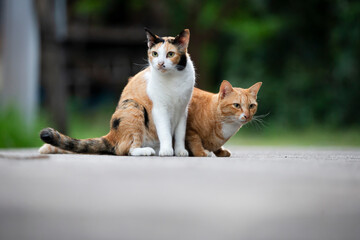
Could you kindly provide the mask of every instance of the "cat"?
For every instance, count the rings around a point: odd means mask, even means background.
[[[47,144],[40,148],[39,153],[53,153],[61,149],[72,152],[81,153],[96,153],[139,156],[147,155],[174,156],[173,137],[175,141],[174,146],[176,156],[188,156],[188,152],[185,147],[185,140],[187,113],[195,82],[195,71],[193,63],[187,51],[191,32],[185,28],[177,37],[160,37],[152,33],[149,29],[145,28],[147,38],[149,67],[130,78],[122,93],[117,107],[110,121],[110,131],[106,136],[99,138],[79,140],[68,137],[51,128],[43,129],[40,134],[41,139]]]
[[[223,80],[218,94],[214,94],[195,88],[192,99],[190,103],[187,123],[186,142],[188,148],[193,156],[203,157],[210,156],[212,151],[218,157],[227,157],[231,156],[231,152],[223,147],[227,140],[235,134],[245,124],[251,121],[257,110],[257,94],[263,82],[259,82],[247,89],[237,88],[233,88],[229,81]]]
[[[229,138],[235,134],[245,124],[251,121],[257,110],[258,105],[256,101],[258,92],[262,84],[260,81],[247,89],[237,88],[233,88],[228,81],[224,80],[220,87],[219,93],[215,94],[194,88],[192,99],[189,105],[186,136],[186,145],[192,156],[201,157],[207,157],[212,155],[211,151],[218,157],[231,157],[231,152],[223,147]],[[122,125],[124,131],[129,131],[124,135],[130,135],[136,132],[140,134],[143,133],[142,129],[144,124],[148,130],[154,134],[155,128],[151,118],[147,115],[146,108],[141,109],[135,101],[124,101],[120,107],[123,105],[129,105],[119,118],[123,117],[127,119],[126,125]],[[54,130],[51,130],[53,135],[58,135],[57,137],[62,143],[57,145],[65,149],[72,149],[65,146],[73,141],[78,141],[69,138],[58,133]],[[47,148],[45,153],[72,153],[47,144],[43,147]],[[104,148],[95,150],[90,153],[106,153],[114,146],[110,145]],[[146,135],[154,137],[148,140],[155,142],[157,137],[153,134]],[[118,122],[111,122],[115,126],[119,124]],[[132,105],[135,111],[130,110]],[[131,112],[128,116],[126,110]],[[123,143],[128,145],[128,142]],[[88,153],[88,150],[83,153]]]

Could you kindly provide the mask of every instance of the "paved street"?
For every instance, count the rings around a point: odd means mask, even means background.
[[[0,150],[0,240],[8,240],[113,239],[130,240],[135,239],[158,240],[162,239],[207,240],[217,239],[222,240],[303,240],[307,239],[328,240],[360,240],[360,149],[252,147],[229,147],[233,154],[231,158],[126,157],[81,155],[53,155],[39,159],[36,150]]]

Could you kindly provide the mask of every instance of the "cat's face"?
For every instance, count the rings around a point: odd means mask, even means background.
[[[234,122],[238,123],[242,125],[247,123],[251,121],[257,110],[258,105],[256,100],[257,98],[257,94],[262,84],[263,83],[259,82],[247,89],[237,88],[233,88],[231,84],[225,80],[221,83],[218,100],[219,101],[218,108],[219,113],[222,117],[224,122],[230,123]]]
[[[148,44],[148,58],[150,65],[152,69],[161,73],[167,73],[177,71],[181,71],[185,69],[187,62],[187,56],[186,56],[188,44],[189,44],[190,32],[188,29],[183,30],[180,34],[175,37],[160,37],[152,33],[147,29],[145,30],[147,34]]]

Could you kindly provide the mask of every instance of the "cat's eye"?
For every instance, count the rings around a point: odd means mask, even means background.
[[[232,105],[236,108],[240,108],[240,104],[239,103],[235,103]]]
[[[155,51],[152,51],[152,55],[153,57],[157,57],[158,55],[159,54]]]
[[[249,108],[251,109],[255,107],[256,105],[254,104],[250,104]]]
[[[167,53],[167,57],[170,58],[172,58],[175,54],[175,53],[171,51]]]

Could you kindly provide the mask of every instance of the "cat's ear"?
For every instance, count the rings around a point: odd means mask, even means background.
[[[144,29],[146,33],[147,37],[147,44],[149,49],[153,46],[160,42],[164,42],[165,41],[158,36],[152,33],[149,29],[145,27]]]
[[[248,89],[252,95],[257,96],[257,94],[262,84],[262,82],[259,82],[255,84]]]
[[[223,99],[227,96],[233,91],[233,87],[232,86],[227,80],[223,80],[223,82],[221,84],[219,94],[220,99]]]
[[[185,51],[188,47],[190,37],[190,33],[189,29],[185,29],[177,35],[174,40],[173,43],[179,46],[180,50]]]

